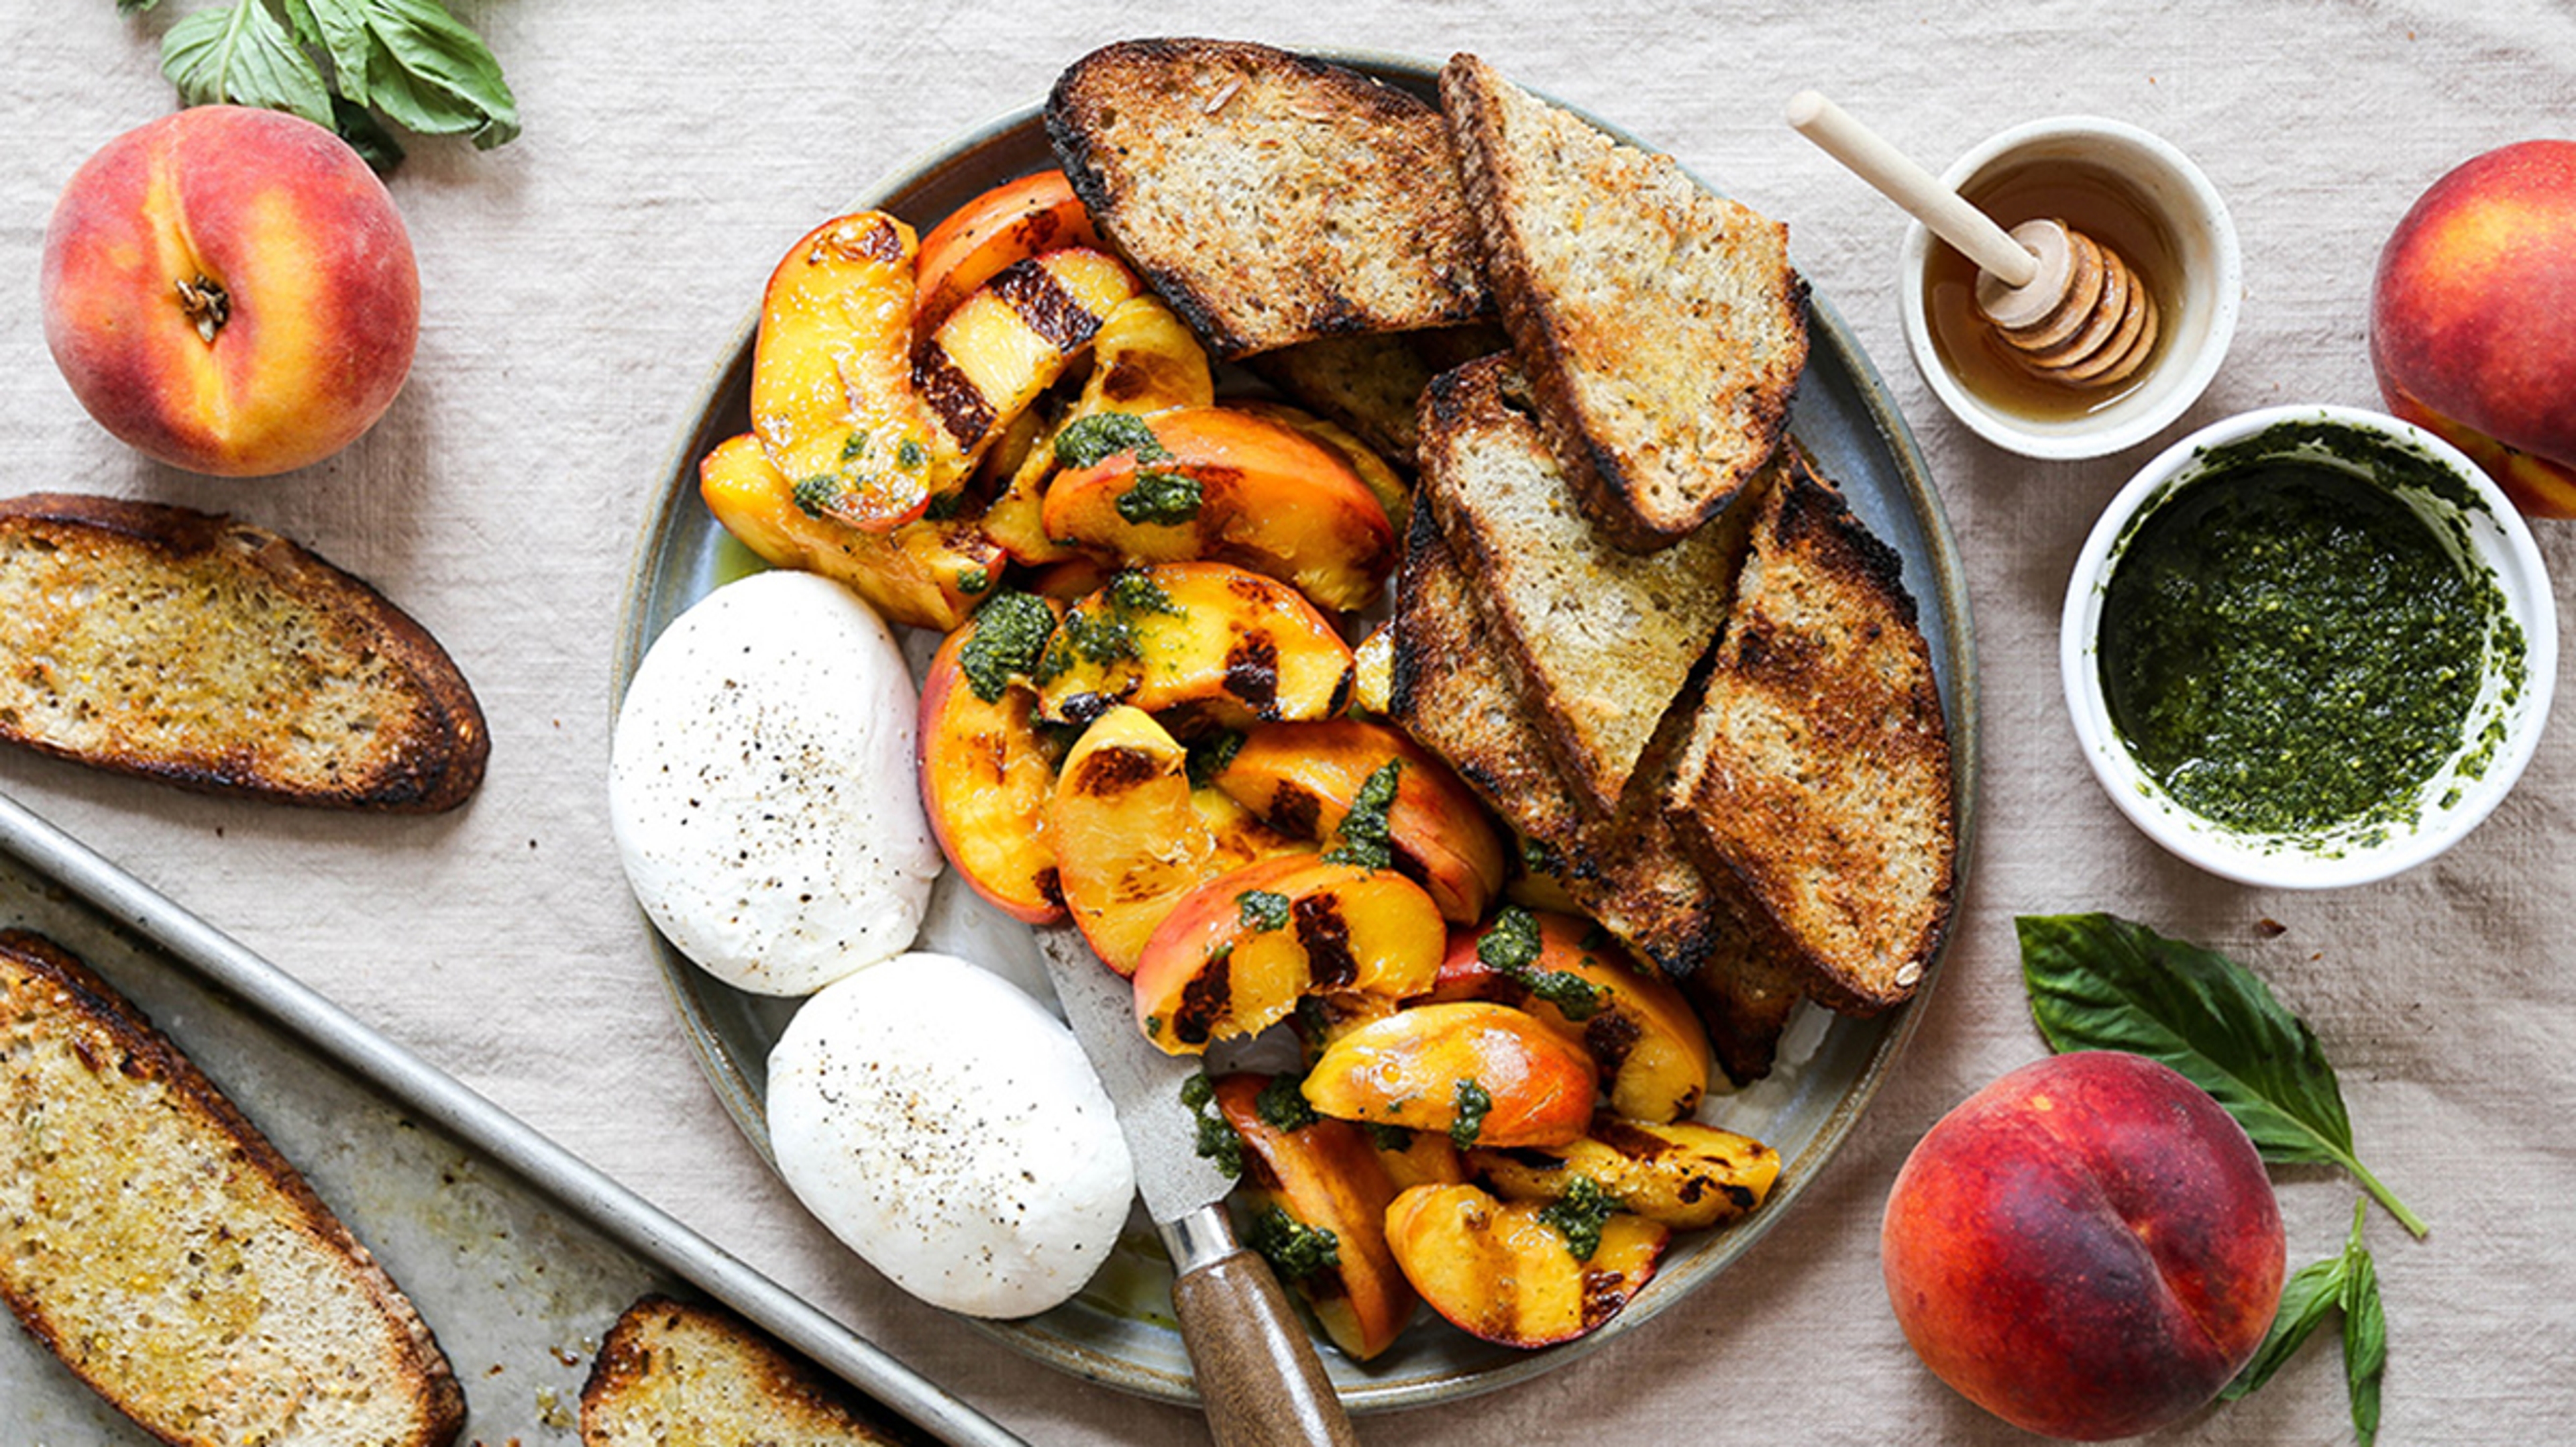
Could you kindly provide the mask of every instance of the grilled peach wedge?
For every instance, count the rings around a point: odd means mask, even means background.
[[[1041,445],[1022,459],[985,513],[986,531],[1023,563],[1045,564],[1083,555],[1073,545],[1047,536],[1043,524],[1043,500],[1066,455],[1081,459],[1109,450],[1124,428],[1112,418],[1143,418],[1185,407],[1210,405],[1213,395],[1212,373],[1205,353],[1187,327],[1158,297],[1142,292],[1113,308],[1092,339],[1092,366],[1077,402]]]
[[[1022,593],[1004,593],[943,640],[922,681],[916,742],[921,792],[935,839],[974,892],[1015,918],[1032,924],[1058,923],[1065,917],[1056,862],[1045,831],[1055,792],[1056,770],[1034,726],[1035,692],[1024,673],[1039,657],[1056,621],[1055,609],[1043,600]]]
[[[1421,1184],[1464,1184],[1470,1179],[1464,1157],[1444,1133],[1425,1131],[1406,1131],[1381,1127],[1366,1133],[1383,1169],[1399,1191]]]
[[[1324,607],[1358,609],[1379,599],[1398,556],[1396,533],[1385,508],[1350,466],[1330,449],[1280,423],[1221,406],[1167,412],[1150,420],[1152,441],[1058,475],[1047,492],[1043,515],[1046,533],[1137,564],[1206,558],[1229,562],[1293,584]]]
[[[813,572],[849,586],[890,622],[947,632],[958,628],[997,584],[1009,559],[970,518],[918,519],[883,531],[869,531],[805,506],[787,476],[774,466],[756,435],[743,434],[718,445],[701,463],[701,496],[713,517],[738,541],[770,565]]]
[[[1562,1147],[1470,1151],[1466,1166],[1505,1198],[1546,1202],[1566,1197],[1575,1179],[1587,1179],[1620,1208],[1677,1230],[1702,1229],[1740,1218],[1760,1205],[1779,1176],[1778,1152],[1751,1137],[1693,1122],[1655,1123],[1627,1120],[1606,1112],[1596,1117],[1585,1137]]]
[[[1094,721],[1060,765],[1045,833],[1056,858],[1059,888],[1072,919],[1096,953],[1121,976],[1133,976],[1148,939],[1185,894],[1207,881],[1264,858],[1310,848],[1279,836],[1218,791],[1189,787],[1184,747],[1142,710],[1114,707]]]
[[[754,433],[807,514],[826,514],[859,530],[882,531],[919,517],[931,496],[933,431],[915,404],[912,378],[915,236],[909,225],[881,212],[859,212],[829,220],[799,240],[775,268],[766,286],[755,337],[750,399]]]
[[[1463,1331],[1506,1346],[1536,1348],[1575,1339],[1605,1325],[1651,1280],[1671,1233],[1662,1225],[1622,1212],[1573,1220],[1535,1202],[1502,1202],[1474,1185],[1422,1185],[1401,1192],[1387,1213],[1386,1239],[1406,1277],[1432,1308]]]
[[[1146,942],[1134,975],[1136,1020],[1148,1038],[1169,1054],[1199,1053],[1213,1040],[1254,1036],[1287,1017],[1305,994],[1342,990],[1399,1000],[1430,988],[1445,945],[1445,927],[1428,894],[1399,874],[1303,855],[1263,860],[1222,875],[1193,890],[1174,906]]]
[[[1581,1137],[1593,1114],[1596,1099],[1595,1066],[1584,1051],[1524,1012],[1490,1002],[1419,1005],[1355,1028],[1329,1045],[1308,1075],[1303,1091],[1317,1112],[1357,1122],[1441,1132],[1459,1147],[1565,1145]]]
[[[1505,883],[1507,864],[1500,834],[1479,801],[1445,764],[1393,729],[1352,718],[1264,725],[1251,731],[1212,782],[1278,829],[1293,836],[1332,840],[1376,775],[1390,765],[1396,766],[1393,798],[1380,806],[1386,839],[1398,868],[1421,881],[1447,920],[1460,924],[1476,922]]]
[[[1296,1093],[1294,1081],[1237,1072],[1214,1081],[1214,1103],[1244,1144],[1245,1174],[1235,1197],[1246,1218],[1246,1241],[1269,1258],[1280,1279],[1299,1293],[1336,1347],[1358,1361],[1383,1353],[1408,1323],[1419,1302],[1386,1243],[1385,1218],[1397,1191],[1360,1128],[1310,1112]]]
[[[1010,264],[954,307],[912,354],[910,381],[929,432],[927,456],[932,492],[954,491],[1006,429],[1088,349],[1107,315],[1139,291],[1139,283],[1121,262],[1099,250],[1069,247]]]
[[[1264,721],[1323,718],[1340,711],[1348,702],[1353,676],[1353,653],[1328,620],[1290,586],[1219,562],[1169,564],[1122,573],[1070,609],[1042,671],[1042,712],[1051,721],[1084,723],[1122,702],[1160,715],[1177,709],[1198,720],[1240,730]]]
[[[1679,1120],[1697,1109],[1711,1079],[1712,1053],[1705,1029],[1678,988],[1635,959],[1597,928],[1579,917],[1506,907],[1487,928],[1455,931],[1430,998],[1441,1001],[1488,1000],[1521,1008],[1564,1037],[1583,1046],[1599,1067],[1607,1104],[1621,1115],[1650,1123]]]
[[[1073,247],[1106,249],[1088,211],[1075,196],[1062,170],[1047,170],[992,187],[950,214],[920,239],[916,269],[915,327],[931,330],[963,300],[1012,264],[1052,251]]]

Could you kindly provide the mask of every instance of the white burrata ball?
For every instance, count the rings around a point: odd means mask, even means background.
[[[767,1123],[779,1172],[802,1203],[842,1241],[904,1290],[945,1310],[1008,1319],[1045,1311],[1069,1298],[1109,1259],[1135,1188],[1131,1158],[1107,1096],[1073,1033],[1021,990],[971,963],[944,954],[910,953],[842,980],[803,1003],[769,1056]]]
[[[610,774],[611,825],[631,887],[654,922],[682,953],[728,985],[767,995],[801,995],[898,953],[912,943],[943,860],[923,812],[915,772],[916,689],[891,631],[863,601],[839,584],[811,574],[781,571],[756,574],[716,590],[684,613],[653,643],[630,683],[615,729]]]

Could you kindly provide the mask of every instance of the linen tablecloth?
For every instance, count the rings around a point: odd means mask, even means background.
[[[1473,49],[1517,79],[1615,120],[1790,227],[1794,260],[1876,359],[1923,448],[1966,559],[1984,709],[1982,834],[1954,948],[1907,1057],[1798,1207],[1717,1283],[1601,1352],[1496,1396],[1362,1423],[1369,1442],[1999,1443],[2022,1440],[1921,1369],[1886,1308],[1875,1231],[1894,1170],[1930,1122],[1973,1088],[2045,1052],[2022,1003],[2013,915],[2105,908],[2236,954],[2313,1024],[2340,1071],[2363,1156],[2434,1228],[2417,1242],[2375,1210],[2369,1224],[2390,1323],[2384,1442],[2544,1442],[2576,1424],[2576,981],[2565,923],[2576,882],[2576,722],[2562,706],[2519,788],[2480,832],[2437,861],[2382,884],[2322,895],[2237,888],[2169,859],[2115,814],[2077,755],[2058,687],[2056,619],[2071,562],[2098,509],[2138,464],[2192,425],[2290,400],[2377,405],[2366,349],[2367,300],[2379,245],[2418,192],[2453,165],[2498,143],[2567,132],[2576,106],[2576,13],[2557,3],[2072,3],[1489,3],[1157,7],[1086,0],[876,5],[724,0],[458,4],[493,44],[524,107],[525,137],[495,152],[422,141],[390,185],[418,247],[426,310],[416,369],[382,425],[336,460],[269,482],[201,479],[145,463],[86,419],[45,352],[35,294],[44,221],[65,178],[105,139],[173,107],[156,42],[184,0],[129,21],[107,0],[13,0],[0,18],[0,438],[11,490],[88,489],[228,511],[294,536],[379,586],[439,636],[478,688],[493,734],[489,780],[469,807],[435,819],[350,817],[194,797],[14,753],[0,757],[3,788],[1037,1443],[1203,1441],[1200,1419],[1031,1367],[886,1285],[803,1213],[727,1121],[673,1020],[609,839],[604,796],[613,636],[640,525],[681,430],[784,245],[883,173],[967,125],[1041,98],[1060,67],[1098,43],[1134,34],[1195,33],[1426,56]],[[1907,361],[1895,304],[1902,215],[1784,127],[1783,100],[1819,85],[1932,169],[2008,123],[2073,111],[2136,122],[2191,154],[2228,200],[2245,248],[2244,311],[2233,352],[2200,404],[2158,441],[2091,463],[2034,463],[1985,445],[1944,413]],[[2321,1340],[2259,1394],[2165,1433],[2174,1443],[2337,1442],[2349,1437],[2336,1352]],[[2330,1170],[2276,1171],[2293,1266],[2336,1249],[2357,1192]],[[2538,528],[2562,604],[2576,575],[2576,528]]]

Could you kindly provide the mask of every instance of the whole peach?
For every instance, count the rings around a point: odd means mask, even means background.
[[[2529,516],[2576,517],[2576,374],[2576,141],[2537,140],[2506,146],[2471,159],[2436,181],[2403,217],[2381,253],[2371,303],[2371,358],[2390,411],[2442,436],[2480,463]]]
[[[111,433],[152,457],[193,471],[230,476],[264,476],[321,461],[357,438],[384,412],[408,375],[418,331],[419,282],[408,234],[383,185],[353,150],[326,129],[282,112],[209,105],[174,113],[116,137],[74,173],[46,231],[41,278],[43,320],[49,348],[82,405]]]
[[[1920,1140],[1899,1174],[1883,1216],[1882,1263],[1892,1305],[1909,1342],[1938,1376],[1990,1412],[2028,1430],[2085,1441],[2128,1436],[2165,1425],[2207,1404],[2250,1357],[2272,1322],[2284,1277],[2284,1234],[2275,1196],[2255,1147],[2227,1111],[2175,1070],[2140,1055],[2084,1051],[2050,1058],[2008,1073],[1961,1103]]]

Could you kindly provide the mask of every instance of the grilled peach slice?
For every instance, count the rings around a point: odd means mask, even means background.
[[[1034,726],[1035,690],[1019,675],[1034,664],[1056,622],[1049,604],[1025,594],[1005,592],[944,639],[927,669],[921,688],[916,736],[921,793],[933,833],[950,862],[974,892],[1015,918],[1034,924],[1058,923],[1065,917],[1057,869],[1045,828],[1055,792],[1056,770]]]
[[[1346,1356],[1365,1361],[1384,1351],[1409,1321],[1419,1301],[1385,1242],[1385,1217],[1397,1191],[1363,1133],[1350,1123],[1314,1115],[1295,1092],[1294,1081],[1238,1072],[1214,1081],[1214,1102],[1244,1144],[1245,1174],[1235,1198],[1246,1221],[1245,1238],[1304,1299],[1329,1338]]]
[[[1409,1131],[1394,1127],[1362,1127],[1383,1168],[1399,1191],[1421,1184],[1461,1184],[1470,1180],[1464,1157],[1443,1132]]]
[[[1088,466],[1060,473],[1048,490],[1043,520],[1048,537],[1077,542],[1129,562],[1150,563],[1210,557],[1293,583],[1322,606],[1348,611],[1378,601],[1397,558],[1396,535],[1385,508],[1341,457],[1289,427],[1222,406],[1168,412],[1150,420],[1154,443],[1109,455]]]
[[[1099,250],[1071,248],[1032,257],[1006,267],[950,311],[911,356],[911,388],[929,428],[928,474],[932,492],[952,491],[1019,413],[1028,408],[1090,344],[1103,319],[1120,303],[1137,294],[1140,284],[1121,262]]]
[[[1676,1121],[1696,1110],[1711,1078],[1712,1054],[1706,1032],[1680,989],[1631,956],[1597,927],[1578,917],[1507,907],[1487,929],[1456,931],[1441,968],[1433,1000],[1488,1000],[1522,1008],[1562,1036],[1582,1045],[1599,1066],[1609,1108],[1635,1120]]]
[[[1342,710],[1349,697],[1353,670],[1352,651],[1328,621],[1292,587],[1221,563],[1180,563],[1122,573],[1070,609],[1042,671],[1042,711],[1049,720],[1082,723],[1120,702],[1156,713],[1179,709],[1194,719],[1241,730],[1262,721],[1322,718]]]
[[[864,530],[881,531],[920,516],[931,496],[931,428],[913,403],[911,311],[915,238],[909,226],[881,212],[861,212],[829,220],[804,237],[783,257],[767,283],[755,337],[750,403],[754,430],[771,461],[790,481],[801,506]]]
[[[1292,406],[1266,400],[1238,399],[1227,404],[1237,410],[1285,425],[1327,448],[1346,463],[1383,506],[1400,537],[1410,516],[1411,490],[1393,468],[1377,453],[1353,433],[1334,422]]]
[[[917,520],[883,531],[867,531],[801,505],[796,488],[772,463],[756,435],[743,434],[721,444],[701,462],[701,496],[713,517],[733,536],[769,564],[817,573],[849,586],[891,622],[946,632],[959,627],[998,582],[1009,559],[971,519]]]
[[[1069,246],[1101,250],[1106,248],[1089,214],[1060,170],[1047,170],[993,187],[954,211],[920,239],[913,318],[917,329],[932,329],[959,303],[1011,264]]]
[[[1363,826],[1381,830],[1397,867],[1424,883],[1445,918],[1462,924],[1477,921],[1505,882],[1507,863],[1500,836],[1480,802],[1444,763],[1393,729],[1352,718],[1264,725],[1251,731],[1213,782],[1283,833],[1331,842],[1382,769],[1396,765],[1392,800],[1371,801],[1378,819]]]
[[[1303,996],[1320,991],[1351,991],[1400,999],[1430,988],[1445,944],[1445,929],[1429,895],[1402,875],[1306,856],[1271,858],[1222,875],[1192,891],[1172,908],[1145,945],[1135,975],[1135,1009],[1140,1029],[1168,1054],[1196,1053],[1215,1039],[1253,1036],[1288,1016]]]
[[[1186,775],[1186,750],[1146,714],[1133,708],[1112,708],[1093,723],[1060,765],[1046,835],[1056,857],[1059,887],[1070,916],[1098,955],[1122,976],[1134,974],[1148,938],[1190,889],[1257,860],[1307,848],[1266,829],[1256,818],[1214,789],[1191,790]]]
[[[1095,420],[1113,416],[1142,418],[1184,407],[1209,405],[1214,392],[1207,356],[1185,324],[1159,298],[1141,292],[1114,307],[1093,337],[1091,370],[1078,401],[1042,446],[1023,459],[986,513],[986,530],[1020,561],[1038,565],[1078,555],[1078,549],[1046,535],[1042,503],[1049,484],[1068,455],[1079,463],[1115,450],[1120,424]]]
[[[1606,1112],[1595,1118],[1586,1136],[1563,1147],[1471,1151],[1466,1164],[1505,1198],[1546,1202],[1566,1197],[1575,1179],[1587,1179],[1620,1208],[1678,1230],[1702,1229],[1741,1217],[1761,1205],[1777,1178],[1781,1163],[1775,1150],[1747,1136],[1693,1122],[1656,1123],[1628,1120]]]
[[[1307,1076],[1304,1092],[1316,1111],[1352,1121],[1440,1132],[1460,1146],[1563,1145],[1581,1137],[1595,1109],[1595,1065],[1583,1051],[1524,1012],[1485,1001],[1420,1005],[1356,1028],[1330,1044]]]
[[[1503,1202],[1473,1185],[1422,1185],[1402,1191],[1387,1211],[1388,1244],[1408,1280],[1434,1310],[1463,1331],[1503,1345],[1534,1348],[1576,1339],[1606,1324],[1651,1279],[1671,1234],[1666,1227],[1625,1212],[1570,1220],[1535,1202]]]

